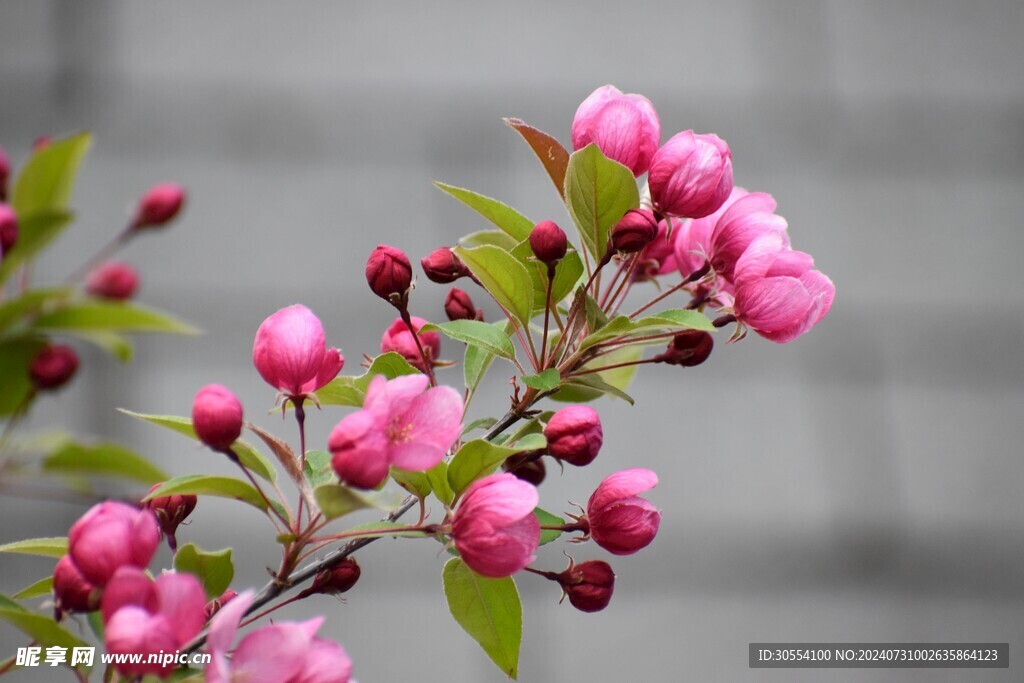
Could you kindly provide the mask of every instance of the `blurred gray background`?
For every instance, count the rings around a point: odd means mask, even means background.
[[[638,406],[602,400],[606,445],[593,467],[549,474],[541,504],[558,512],[585,500],[601,477],[627,466],[651,466],[663,482],[650,496],[665,512],[661,533],[648,551],[614,559],[591,545],[569,547],[574,557],[610,559],[618,574],[614,601],[602,614],[584,615],[558,602],[557,588],[536,577],[522,577],[526,625],[519,678],[525,681],[1019,681],[1024,647],[1024,464],[1020,451],[1024,406],[1024,280],[1024,4],[1007,2],[818,2],[484,3],[66,2],[36,0],[0,3],[0,143],[19,161],[38,135],[89,128],[97,137],[72,203],[80,218],[36,274],[56,281],[121,227],[136,197],[153,181],[177,179],[190,189],[187,213],[164,233],[136,240],[124,254],[144,274],[141,299],[198,324],[206,335],[189,339],[145,338],[129,367],[84,348],[84,370],[72,388],[39,404],[30,429],[62,428],[125,441],[174,472],[230,471],[205,450],[115,413],[114,407],[186,415],[201,384],[223,382],[242,396],[249,416],[261,417],[275,398],[250,365],[253,333],[267,314],[299,300],[315,310],[354,371],[362,353],[373,354],[392,313],[367,291],[361,269],[377,242],[397,244],[416,258],[484,224],[430,184],[436,178],[501,198],[532,217],[569,222],[541,168],[501,116],[518,116],[567,142],[574,109],[595,87],[608,83],[649,96],[660,113],[664,139],[684,128],[717,133],[731,143],[738,185],[774,193],[797,248],[810,252],[838,287],[833,313],[810,335],[783,347],[752,336],[691,371],[641,371],[634,387]],[[365,574],[346,602],[298,606],[286,615],[328,614],[323,632],[345,644],[362,681],[499,681],[503,678],[449,616],[439,586],[443,556],[427,542],[383,541],[358,554]],[[768,671],[747,669],[748,641],[1010,641],[1012,670]],[[236,546],[237,587],[261,585],[276,557],[266,522],[242,506],[205,499],[179,538],[210,548]],[[5,497],[0,540],[63,533],[82,508],[59,501]],[[45,574],[53,565],[37,558],[2,557],[0,591],[11,593]],[[437,319],[445,290],[421,278],[414,312]],[[494,375],[475,412],[502,413],[504,376]],[[312,413],[312,445],[321,445],[343,411]],[[538,564],[559,569],[565,561],[559,544],[544,551]],[[0,623],[0,651],[11,652],[23,638]],[[293,439],[294,425],[262,416],[261,423]],[[25,681],[48,680],[48,670],[20,674]]]

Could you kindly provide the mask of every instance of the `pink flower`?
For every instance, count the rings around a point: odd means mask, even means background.
[[[401,318],[396,318],[382,336],[380,349],[382,353],[395,352],[401,355],[414,367],[426,373],[426,367],[420,354],[411,331]],[[428,362],[433,363],[440,357],[441,345],[441,338],[440,333],[435,331],[425,332],[420,332],[421,328],[427,324],[426,320],[412,315],[410,319],[419,336],[422,345],[428,357]]]
[[[544,433],[548,443],[548,453],[555,458],[576,466],[585,466],[595,459],[603,443],[603,431],[598,413],[592,407],[581,405],[572,405],[557,411],[545,426]]]
[[[339,644],[313,637],[323,621],[322,616],[303,622],[283,622],[264,627],[250,633],[243,638],[229,660],[228,651],[235,638],[241,620],[253,599],[252,591],[246,591],[233,599],[220,610],[212,620],[208,640],[211,662],[205,672],[206,683],[229,683],[245,681],[251,683],[348,683],[351,673],[351,661]]]
[[[115,575],[103,598],[106,649],[109,654],[144,654],[175,653],[200,632],[205,621],[205,593],[197,578],[190,574],[165,573],[152,582],[139,568],[123,567]],[[155,674],[162,678],[174,672],[176,666],[159,662],[148,663],[145,656],[142,663],[123,663],[116,666],[125,675]]]
[[[436,283],[443,284],[448,284],[470,274],[470,272],[449,247],[440,247],[421,260],[421,266],[427,278]]]
[[[534,254],[539,261],[550,266],[556,264],[566,255],[568,243],[566,234],[557,224],[549,220],[544,220],[536,224],[529,235],[529,243]]]
[[[488,476],[474,482],[465,492],[453,518],[451,535],[456,548],[467,565],[479,575],[495,578],[510,576],[527,566],[534,558],[533,554],[539,544],[540,526],[533,512],[539,501],[537,488],[507,472]]]
[[[197,435],[204,444],[215,450],[226,450],[239,438],[243,425],[243,408],[237,397],[228,389],[220,385],[212,384],[204,387],[198,391],[193,401],[192,415],[193,427]]]
[[[668,273],[675,269],[675,259],[672,242],[669,238],[667,224],[669,220],[673,220],[673,239],[679,228],[679,220],[666,218],[658,222],[658,229],[654,240],[644,248],[638,257],[638,263],[633,270],[632,281],[641,281],[651,279],[657,275]]]
[[[743,188],[735,186],[727,199],[716,211],[704,217],[685,220],[679,224],[673,236],[675,260],[680,272],[684,278],[703,267],[708,260],[711,249],[712,234],[719,219],[732,204],[749,193]]]
[[[654,107],[648,99],[638,94],[624,94],[611,84],[597,89],[583,101],[576,112],[572,126],[572,142],[574,150],[579,150],[594,142],[605,156],[622,164],[638,176],[647,171],[660,140],[660,123]]]
[[[374,488],[384,481],[392,465],[404,470],[425,471],[437,465],[460,436],[463,402],[459,393],[450,387],[441,386],[428,389],[427,376],[416,374],[388,380],[378,374],[368,387],[363,409],[344,417],[331,432],[328,445],[332,455],[332,466],[342,481],[360,488]]]
[[[635,253],[642,250],[653,242],[659,233],[659,222],[650,209],[629,209],[611,231],[610,237],[613,248],[620,253]]]
[[[633,554],[649,544],[657,534],[660,522],[661,514],[650,502],[636,495],[657,486],[658,478],[654,472],[643,468],[634,468],[615,473],[603,480],[588,501],[587,514],[591,536],[598,545],[616,555]]]
[[[77,354],[71,346],[57,344],[45,346],[39,350],[29,366],[30,377],[35,388],[42,390],[57,389],[70,381],[77,371],[79,364],[79,360]]]
[[[709,255],[709,260],[717,276],[732,282],[734,269],[737,261],[755,239],[766,233],[774,232],[780,234],[786,245],[788,245],[787,223],[785,219],[775,214],[776,202],[768,193],[755,192],[732,197],[730,206],[720,216],[711,235]]]
[[[180,211],[184,203],[185,197],[184,188],[174,183],[162,183],[153,186],[144,194],[140,200],[131,224],[131,229],[136,230],[145,228],[162,226],[172,220]]]
[[[17,216],[11,207],[0,202],[0,260],[16,245],[19,232]]]
[[[107,261],[90,271],[86,278],[85,285],[87,293],[93,296],[113,300],[125,300],[130,299],[138,288],[139,276],[136,270],[129,264],[117,261]]]
[[[107,501],[94,506],[72,525],[68,534],[69,554],[73,562],[85,579],[99,586],[105,586],[117,569],[126,565],[144,569],[151,560],[159,543],[159,530],[153,513],[148,510],[141,510],[122,503]]]
[[[253,352],[254,364],[265,381],[293,400],[300,400],[308,394],[316,391],[335,378],[344,365],[344,358],[337,348],[326,349],[326,339],[322,324],[312,311],[303,305],[297,304],[282,309],[267,318],[261,325],[256,334]]]
[[[673,216],[699,218],[713,213],[728,197],[733,185],[733,175],[730,149],[725,142],[713,134],[697,135],[690,130],[676,134],[656,152],[651,162],[649,176],[649,186],[654,207],[661,213]]]
[[[67,612],[91,612],[99,607],[102,590],[84,578],[71,559],[70,555],[63,555],[55,567],[53,579],[53,590],[58,609]]]
[[[829,313],[835,294],[835,288],[830,279],[819,271],[813,269],[813,259],[805,253],[788,249],[782,235],[776,232],[763,235],[755,240],[738,260],[735,267],[736,292],[733,307],[736,318],[765,338],[778,343],[789,342],[807,332]]]
[[[365,276],[372,291],[380,297],[399,307],[404,309],[407,303],[409,290],[412,282],[412,266],[406,254],[398,248],[387,245],[378,245],[369,257],[365,269]]]

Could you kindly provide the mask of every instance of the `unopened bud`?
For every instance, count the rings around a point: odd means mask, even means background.
[[[630,209],[613,228],[611,234],[611,239],[614,249],[621,253],[633,253],[641,251],[657,237],[658,231],[658,221],[653,212],[647,209]]]
[[[554,221],[546,220],[536,224],[529,236],[529,242],[532,250],[537,259],[548,265],[556,264],[567,254],[567,238],[565,233]]]
[[[471,274],[468,270],[449,247],[440,247],[420,261],[422,269],[429,280],[439,284],[448,284]]]
[[[689,367],[697,366],[706,361],[713,349],[714,342],[713,338],[708,332],[697,330],[689,330],[676,335],[669,344],[666,351],[656,357],[656,361],[668,364]]]
[[[190,515],[197,505],[197,497],[193,495],[172,495],[164,497],[153,498],[144,502],[143,506],[153,511],[156,517],[158,525],[162,533],[167,537],[169,545],[172,551],[176,551],[177,545],[175,535],[177,527]],[[163,483],[159,483],[150,488],[150,493],[156,490]]]
[[[586,561],[577,565],[570,564],[569,568],[556,577],[573,606],[584,612],[596,612],[606,608],[611,599],[614,588],[615,575],[610,565],[603,561]]]
[[[159,227],[169,222],[181,211],[185,198],[184,189],[179,185],[172,183],[162,183],[153,186],[144,194],[140,200],[131,224],[131,229],[136,230],[151,227]]]
[[[12,208],[5,204],[0,204],[0,258],[7,254],[13,247],[17,241],[18,235],[18,223],[16,215]],[[0,182],[4,182],[1,177]]]
[[[85,285],[87,293],[96,297],[113,300],[126,300],[131,298],[137,289],[139,282],[139,277],[137,271],[127,263],[116,261],[109,261],[99,265],[87,275]]]
[[[33,141],[32,150],[36,152],[41,151],[49,147],[52,142],[52,135],[44,134],[39,136]]]
[[[236,592],[228,588],[222,595],[217,598],[210,600],[205,606],[204,611],[204,615],[207,621],[208,621],[228,603],[237,596]]]
[[[557,411],[549,421],[544,430],[548,445],[548,452],[551,456],[575,466],[586,466],[595,459],[603,442],[603,430],[598,414],[592,407],[580,405],[573,405]]]
[[[337,595],[347,592],[358,582],[362,571],[355,559],[351,557],[347,557],[333,568],[320,571],[315,577],[313,583],[306,592],[306,596],[318,593],[322,594]]]
[[[71,380],[78,368],[79,362],[77,354],[71,347],[64,345],[53,345],[44,347],[37,353],[30,366],[30,376],[33,384],[37,389],[46,390],[59,388]]]
[[[508,457],[503,464],[503,469],[520,479],[529,483],[535,486],[539,486],[544,481],[546,474],[546,468],[543,462],[537,454],[531,453],[521,453]]]
[[[369,256],[365,271],[367,281],[372,291],[378,296],[391,303],[400,309],[404,308],[408,300],[408,294],[412,280],[412,268],[409,259],[400,249],[387,245],[378,245]]]
[[[8,182],[10,175],[11,168],[10,161],[4,149],[0,146],[0,201],[6,201]]]
[[[447,295],[444,306],[447,317],[452,321],[457,320],[483,320],[482,311],[476,308],[469,296],[465,291],[457,288],[452,288]]]
[[[102,589],[88,581],[77,568],[69,555],[64,555],[58,562],[54,570],[53,583],[53,590],[57,609],[63,612],[91,612],[99,608],[102,593]]]
[[[228,449],[240,435],[243,424],[243,409],[237,397],[228,389],[220,385],[212,384],[204,387],[196,394],[193,404],[192,415],[194,430],[201,441],[212,449],[220,451]]]

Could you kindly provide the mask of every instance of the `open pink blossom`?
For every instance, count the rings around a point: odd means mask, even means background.
[[[711,252],[711,238],[718,220],[732,204],[742,197],[748,195],[748,191],[740,187],[736,186],[721,207],[708,216],[682,221],[673,235],[675,262],[684,278],[703,267],[708,260]]]
[[[737,261],[755,239],[766,233],[775,232],[780,234],[788,247],[787,221],[774,213],[777,205],[774,199],[769,193],[755,192],[731,199],[731,205],[720,216],[711,235],[709,257],[711,265],[718,276],[732,282],[734,269]]]
[[[736,318],[742,323],[767,339],[779,343],[789,342],[807,332],[829,313],[835,294],[835,287],[829,278],[813,267],[813,259],[807,254],[789,249],[781,234],[771,233],[758,237],[738,260],[735,269],[736,292],[733,307]]]
[[[539,501],[537,488],[507,472],[485,477],[473,483],[465,492],[453,518],[451,535],[456,548],[467,565],[479,575],[495,578],[510,576],[526,567],[534,558],[534,553],[539,543],[540,525],[533,512]]]
[[[382,336],[380,348],[382,353],[395,352],[403,356],[409,364],[426,373],[426,366],[420,353],[412,333],[401,317],[395,319]],[[421,332],[421,328],[429,322],[424,319],[411,315],[410,320],[418,335],[429,363],[433,364],[440,357],[441,347],[441,334],[436,331]]]
[[[689,217],[698,218],[709,215],[721,206],[728,197],[733,187],[733,173],[730,150],[727,143],[714,134],[695,134],[691,129],[677,134],[668,140],[655,154],[650,164],[649,185],[652,201],[656,210],[663,214],[683,218]]]
[[[595,143],[605,156],[622,164],[631,170],[636,177],[647,171],[660,140],[660,123],[654,107],[647,98],[637,94],[625,94],[612,85],[606,85],[597,89],[583,101],[576,112],[572,126],[572,142],[574,150],[582,149],[591,143]]]
[[[648,545],[656,536],[662,515],[652,503],[636,495],[657,486],[658,477],[651,469],[635,468],[617,472],[604,479],[589,499],[587,507],[587,516],[591,536],[598,545],[616,555],[625,555],[634,553]]]
[[[463,402],[459,393],[446,385],[428,389],[428,377],[419,374],[404,376],[389,380],[379,375],[372,380],[368,388],[363,409],[344,417],[331,432],[328,443],[334,469],[343,482],[361,488],[374,488],[385,480],[391,465],[405,470],[424,471],[437,465],[461,434]]]
[[[299,303],[282,309],[267,318],[260,326],[256,334],[253,352],[254,364],[264,380],[290,398],[299,399],[321,388],[336,377],[344,365],[344,358],[337,348],[326,349],[326,339],[322,323],[311,310]]]

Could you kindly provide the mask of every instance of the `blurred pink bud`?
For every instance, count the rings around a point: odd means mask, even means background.
[[[148,510],[141,510],[119,502],[107,501],[94,506],[73,524],[68,533],[69,554],[76,567],[87,580],[100,586],[105,586],[117,569],[126,565],[144,569],[151,561],[159,542],[159,530],[153,513]]]
[[[412,266],[406,254],[399,249],[392,246],[382,244],[377,246],[371,253],[366,264],[365,275],[371,290],[378,296],[400,308],[404,308],[408,300],[408,294],[412,281]]]
[[[220,385],[210,384],[199,390],[194,399],[192,410],[193,427],[200,440],[210,448],[219,451],[227,450],[238,438],[243,426],[243,408],[237,397],[228,389]]]
[[[0,260],[13,248],[17,241],[18,235],[18,221],[15,213],[9,205],[0,203]]]
[[[41,151],[49,147],[52,142],[52,135],[44,134],[37,137],[32,144],[32,150],[35,152]]]
[[[711,235],[709,257],[711,265],[718,276],[732,282],[735,265],[754,240],[768,233],[779,233],[784,245],[788,246],[787,221],[783,218],[775,214],[776,203],[770,194],[758,192],[752,193],[745,193],[730,198],[730,204],[717,221]]]
[[[48,345],[39,350],[30,365],[30,375],[33,385],[39,390],[49,390],[58,388],[69,382],[75,374],[79,365],[78,356],[72,347],[64,345]]]
[[[657,475],[648,469],[636,468],[617,472],[604,479],[589,499],[587,511],[591,537],[601,547],[616,555],[626,555],[635,553],[652,542],[658,531],[661,514],[650,502],[636,495],[657,486]]]
[[[260,326],[256,334],[253,351],[254,364],[265,381],[290,398],[299,399],[318,390],[335,378],[344,365],[344,358],[337,348],[326,349],[326,336],[321,322],[311,310],[299,303],[282,309],[267,318]]]
[[[693,367],[701,364],[707,360],[713,350],[714,342],[713,337],[707,332],[699,330],[688,330],[674,336],[664,353],[657,355],[655,360],[671,365],[677,365],[687,367]]]
[[[568,243],[566,233],[555,223],[549,220],[545,220],[536,224],[529,235],[529,243],[534,254],[539,261],[548,265],[553,265],[566,256]]]
[[[734,308],[736,318],[765,338],[778,343],[787,343],[806,333],[825,317],[831,308],[835,294],[835,287],[829,278],[817,270],[812,270],[813,260],[809,255],[788,249],[782,235],[776,232],[763,235],[755,240],[737,262],[735,269],[736,286]]]
[[[448,284],[471,274],[449,247],[440,247],[420,261],[422,269],[429,280],[439,284]]]
[[[612,597],[614,587],[615,575],[610,565],[603,561],[586,561],[577,565],[571,564],[569,568],[560,574],[557,579],[573,606],[581,611],[590,613],[602,610],[608,605]]]
[[[380,375],[374,377],[367,390],[363,409],[348,415],[337,424],[330,434],[328,446],[332,456],[332,466],[342,481],[356,487],[367,489],[376,487],[385,480],[391,465],[405,470],[425,471],[438,464],[461,434],[463,403],[461,395],[451,387],[443,386],[428,388],[428,377],[419,374],[402,376],[389,380]]]
[[[0,202],[6,201],[9,177],[10,177],[11,167],[10,161],[4,149],[0,146]]]
[[[482,311],[476,308],[468,294],[463,290],[453,287],[447,294],[444,307],[447,316],[451,321],[458,320],[482,320]]]
[[[216,614],[229,602],[237,596],[236,592],[228,588],[222,595],[207,602],[204,609],[204,615],[207,621],[211,619]]]
[[[185,191],[180,185],[172,183],[162,183],[153,186],[144,194],[140,200],[130,225],[130,229],[137,230],[152,227],[159,227],[169,222],[180,212],[185,200]]]
[[[102,594],[102,589],[88,581],[75,566],[69,555],[64,555],[58,562],[55,568],[53,578],[53,590],[56,604],[58,609],[64,612],[93,612],[99,607]]]
[[[547,450],[551,456],[575,466],[584,466],[589,464],[596,458],[603,442],[603,430],[598,413],[592,407],[581,405],[573,405],[559,410],[552,417],[543,431],[548,443]]]
[[[113,300],[127,300],[133,296],[139,284],[139,277],[137,271],[127,263],[115,261],[106,261],[95,268],[87,275],[85,283],[87,293],[93,296]]]
[[[461,557],[472,570],[483,576],[495,578],[510,576],[527,566],[534,558],[533,554],[539,544],[540,526],[533,512],[539,501],[537,488],[507,472],[488,476],[476,481],[465,491],[453,517],[451,536]]]
[[[150,510],[155,514],[159,528],[167,538],[172,552],[176,551],[177,545],[175,535],[177,527],[190,515],[195,508],[198,500],[195,495],[176,495],[154,498],[144,502],[143,506]],[[152,486],[149,492],[155,491],[163,483],[159,483]]]
[[[535,453],[520,453],[511,456],[505,460],[502,466],[503,469],[520,479],[527,482],[536,487],[540,485],[544,480],[546,476],[546,467],[541,459]]]
[[[382,336],[380,349],[382,353],[393,352],[400,354],[413,366],[426,373],[426,366],[417,346],[415,339],[408,326],[401,318],[396,318]],[[420,341],[427,356],[427,362],[432,365],[440,356],[441,348],[441,335],[438,331],[420,332],[421,328],[427,324],[427,320],[411,315],[410,320],[419,337]]]
[[[105,624],[121,608],[127,606],[134,606],[143,608],[148,612],[156,612],[159,608],[159,596],[155,582],[143,570],[136,567],[126,565],[119,568],[111,578],[104,592],[101,604],[101,614]]]
[[[658,234],[658,220],[649,209],[630,209],[614,227],[611,232],[611,240],[613,248],[620,253],[635,253],[642,250],[654,241]]]
[[[338,564],[332,568],[322,570],[317,573],[311,586],[302,594],[306,596],[320,593],[332,595],[337,595],[347,592],[357,583],[361,575],[361,568],[354,558],[346,557]]]
[[[647,280],[661,274],[670,272],[676,269],[673,244],[669,237],[667,222],[674,219],[666,218],[658,223],[656,236],[640,253],[637,258],[637,265],[634,267],[631,280],[636,281]],[[674,229],[678,231],[678,221],[673,221]]]
[[[699,218],[713,213],[728,198],[733,186],[733,175],[730,149],[725,142],[713,134],[697,135],[689,130],[675,135],[658,150],[651,163],[649,175],[649,186],[655,209],[661,213],[673,216]]]
[[[631,170],[638,177],[648,170],[661,138],[660,123],[654,107],[648,99],[638,94],[624,94],[612,85],[607,85],[597,89],[583,101],[576,112],[572,126],[572,142],[574,150],[581,149],[594,142],[605,156],[622,164]]]

